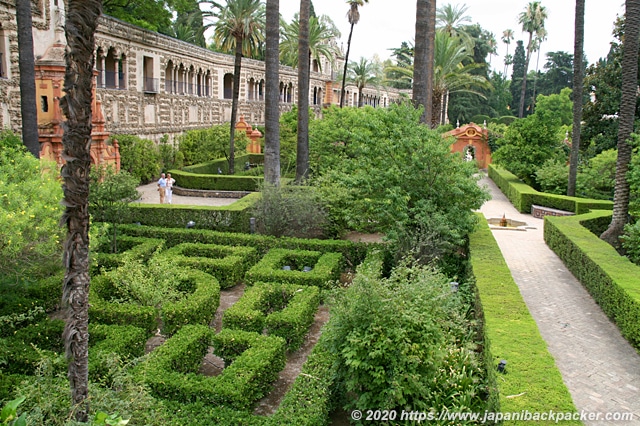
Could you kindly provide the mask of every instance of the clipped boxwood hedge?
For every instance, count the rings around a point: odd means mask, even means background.
[[[240,410],[248,410],[260,398],[265,395],[285,364],[285,341],[280,337],[260,335],[256,333],[227,329],[215,335],[210,327],[199,325],[189,325],[184,327],[151,354],[146,362],[139,367],[137,374],[141,381],[147,384],[155,395],[183,403],[199,401]],[[224,358],[226,367],[220,376],[208,377],[196,374],[203,357],[212,343],[216,354]]]
[[[196,270],[188,270],[187,274],[192,285],[194,291],[183,299],[175,302],[166,303],[160,307],[144,306],[133,303],[119,303],[110,300],[117,292],[108,273],[93,278],[90,290],[90,303],[89,314],[91,318],[97,322],[107,324],[133,325],[149,332],[158,329],[158,318],[162,319],[162,332],[166,335],[172,335],[182,326],[188,324],[208,324],[212,320],[219,303],[220,287],[216,279],[212,275]]]
[[[235,175],[213,174],[203,174],[177,170],[172,170],[171,175],[176,181],[176,185],[183,188],[203,190],[245,191],[258,191],[263,184],[264,176],[247,176]]]
[[[531,412],[576,412],[571,396],[564,383],[560,373],[525,303],[486,221],[481,219],[475,231],[470,236],[470,260],[477,287],[480,307],[484,315],[483,319],[486,357],[490,374],[490,410],[506,413],[520,412],[525,409]],[[495,372],[496,365],[503,359],[507,361],[507,375]],[[576,421],[567,424],[582,424]],[[517,424],[505,421],[504,424]],[[518,394],[517,398],[509,397]]]
[[[155,238],[160,238],[164,240],[167,248],[186,242],[224,245],[254,247],[257,251],[259,256],[262,256],[272,248],[284,248],[294,250],[306,250],[324,253],[333,252],[341,253],[347,265],[354,268],[364,260],[369,250],[385,249],[383,244],[375,244],[357,243],[345,240],[327,240],[284,237],[278,238],[270,236],[245,233],[223,232],[205,229],[166,228],[157,226],[119,225],[119,232],[126,235]]]
[[[281,248],[273,248],[263,258],[245,274],[245,283],[252,284],[260,281],[267,282],[273,282],[290,283],[300,285],[316,286],[322,288],[329,288],[332,282],[339,279],[342,268],[343,257],[340,253],[329,252],[324,254],[318,251],[298,250],[293,250]],[[304,272],[303,267],[311,267],[310,271]],[[284,266],[289,266],[292,270],[283,270]]]
[[[592,223],[604,217],[611,218],[611,211],[595,211],[588,214],[571,217],[545,217],[544,236],[546,243],[562,260],[575,277],[582,283],[609,318],[616,323],[622,334],[636,349],[640,349],[640,270],[640,266],[633,264],[628,258],[621,256],[608,244],[582,225],[583,222]]]
[[[18,330],[10,337],[4,340],[5,345],[0,345],[0,359],[5,361],[5,365],[0,365],[0,367],[5,373],[12,374],[16,374],[33,375],[43,357],[64,353],[64,343],[62,339],[62,335],[64,328],[64,322],[61,320],[54,320],[44,319],[37,323],[31,324]],[[57,365],[57,371],[62,372],[66,366],[62,365]]]
[[[279,336],[285,339],[288,350],[293,351],[300,347],[312,323],[319,304],[319,288],[312,286],[304,286],[274,283],[257,283],[252,287],[247,289],[241,298],[231,307],[225,311],[223,318],[223,327],[261,333],[266,328],[267,334]]]
[[[579,214],[585,213],[593,209],[610,210],[613,208],[613,202],[606,200],[602,200],[590,199],[553,194],[539,192],[523,182],[510,172],[491,163],[488,167],[488,175],[491,178],[519,212],[526,213],[531,213],[531,205],[537,205],[572,212]]]
[[[218,174],[218,167],[222,172],[224,174],[228,174],[228,167],[229,163],[226,158],[222,158],[204,163],[195,164],[184,167],[182,170],[193,173],[206,174]],[[237,172],[244,169],[244,166],[246,162],[253,164],[264,164],[264,154],[242,154],[235,156],[234,166]],[[176,170],[172,170],[172,175]]]
[[[107,271],[122,265],[126,259],[139,259],[146,263],[156,252],[163,247],[164,243],[163,239],[144,237],[135,237],[124,235],[119,235],[116,239],[117,254],[108,252],[111,247],[100,247],[98,252],[92,254],[90,269],[91,275],[96,275],[103,271]]]
[[[256,263],[257,259],[257,252],[255,248],[250,247],[215,245],[217,244],[189,243],[182,243],[160,253],[160,256],[164,256],[168,258],[178,266],[186,267],[202,271],[215,276],[219,281],[221,288],[229,288],[239,283],[242,279],[247,269]]]

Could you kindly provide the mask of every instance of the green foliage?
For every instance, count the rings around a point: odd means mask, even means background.
[[[622,242],[622,245],[625,250],[625,255],[634,263],[640,267],[640,220],[633,225],[629,224],[625,226],[625,231],[623,237],[621,238]]]
[[[549,123],[559,122],[560,125],[571,126],[573,121],[573,103],[571,99],[572,90],[567,87],[562,89],[559,94],[552,94],[547,96],[543,95],[538,95],[536,100],[535,109],[535,115],[539,116],[542,122]]]
[[[610,319],[615,322],[624,337],[636,348],[640,348],[640,324],[637,320],[640,315],[640,290],[637,285],[640,274],[640,267],[632,264],[627,258],[619,255],[614,248],[584,227],[580,222],[603,216],[611,216],[611,211],[595,211],[588,214],[570,217],[545,217],[544,237],[547,244],[558,256],[572,273],[583,285]]]
[[[402,243],[407,241],[424,242],[418,253],[431,259],[462,243],[463,237],[474,227],[475,219],[470,210],[478,209],[487,196],[485,191],[478,186],[474,174],[478,171],[473,165],[452,154],[448,145],[438,133],[418,124],[420,112],[408,104],[394,105],[387,109],[379,108],[331,108],[325,111],[323,119],[312,123],[310,127],[310,157],[314,178],[313,185],[318,186],[327,204],[332,224],[337,230],[353,230],[385,233],[401,253],[405,247]]]
[[[483,221],[470,236],[470,259],[477,289],[479,302],[476,309],[483,322],[485,363],[489,376],[489,411],[518,412],[522,410],[537,411],[576,412],[572,399],[553,358],[539,332],[538,328],[525,303],[486,221]],[[502,358],[507,361],[507,374],[496,376],[495,368]],[[508,396],[521,394],[524,388],[527,392],[516,399]]]
[[[326,223],[326,213],[318,192],[315,187],[286,185],[276,186],[265,183],[261,189],[262,195],[252,207],[251,212],[256,221],[256,229],[258,233],[279,237],[284,236],[304,238],[316,238],[324,236],[323,228]]]
[[[112,139],[117,139],[120,148],[121,162],[121,170],[126,171],[135,178],[142,184],[148,183],[156,179],[160,172],[161,168],[161,160],[158,148],[154,142],[148,139],[143,139],[137,136],[120,134],[122,135],[112,135]]]
[[[345,409],[410,409],[422,411],[438,410],[465,411],[481,411],[485,410],[483,376],[472,329],[460,292],[452,292],[448,278],[428,268],[404,263],[392,271],[390,279],[379,278],[379,267],[360,268],[352,284],[336,302],[332,308],[330,320],[324,333],[328,335],[328,346],[332,355],[336,357],[336,378],[341,394],[346,396]]]
[[[503,139],[499,141],[499,147],[492,155],[494,162],[502,166],[513,173],[529,185],[535,186],[535,171],[548,160],[564,156],[561,144],[562,139],[558,139],[559,121],[554,120],[550,121],[544,120],[542,115],[536,113],[524,119],[518,120],[509,126],[504,135]]]
[[[63,196],[60,183],[57,179],[57,166],[53,163],[38,160],[26,151],[15,135],[5,131],[0,134],[0,212],[0,255],[2,259],[0,266],[0,274],[33,277],[35,273],[34,267],[42,268],[43,264],[60,262],[61,244],[63,230],[58,224],[63,210],[60,202]]]
[[[535,172],[535,178],[537,185],[541,191],[554,194],[565,194],[567,190],[569,169],[566,162],[556,159],[549,159],[539,168]]]
[[[19,405],[23,403],[26,397],[21,397],[7,402],[2,408],[0,412],[0,421],[3,425],[12,426],[27,426],[26,413],[22,413],[18,418],[17,410]]]
[[[160,160],[162,165],[162,170],[181,169],[184,165],[184,154],[177,147],[172,144],[168,142],[168,138],[165,134],[161,139],[158,147],[160,156]]]
[[[229,155],[228,151],[229,147],[230,129],[228,124],[217,125],[207,129],[190,130],[177,137],[177,143],[180,151],[184,157],[184,165],[187,166],[195,164],[203,163],[221,158],[227,158]],[[234,144],[236,152],[241,152],[245,150],[249,140],[244,132],[236,132]]]
[[[613,200],[615,184],[615,180],[617,156],[617,149],[610,149],[604,151],[587,161],[587,163],[580,168],[577,178],[577,192],[580,196],[597,199]]]

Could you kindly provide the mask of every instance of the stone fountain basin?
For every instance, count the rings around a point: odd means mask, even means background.
[[[500,226],[500,223],[504,221],[505,219],[502,218],[488,218],[487,221],[491,229],[518,230],[516,231],[526,231],[526,227],[527,223],[522,221],[518,221],[513,219],[506,219],[507,227],[505,226]]]

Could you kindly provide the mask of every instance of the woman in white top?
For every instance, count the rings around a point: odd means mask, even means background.
[[[172,204],[172,189],[174,182],[175,184],[175,179],[172,178],[170,173],[168,173],[166,179],[166,200],[168,204]]]

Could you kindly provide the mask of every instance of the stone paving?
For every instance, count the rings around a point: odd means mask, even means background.
[[[550,352],[553,356],[578,410],[588,413],[602,413],[599,421],[584,421],[585,425],[640,424],[640,355],[621,335],[616,326],[609,320],[582,285],[566,268],[562,262],[545,243],[543,237],[543,221],[528,214],[519,213],[491,180],[484,176],[479,184],[488,186],[493,199],[484,204],[480,210],[486,218],[502,218],[503,213],[507,218],[527,222],[527,231],[504,230],[496,229],[493,233],[510,270]],[[633,413],[633,420],[616,422],[604,419],[607,413]]]
[[[174,193],[172,196],[172,204],[179,205],[189,205],[212,206],[225,206],[235,202],[239,199],[233,198],[215,198],[199,197],[181,196]],[[159,197],[157,189],[157,182],[153,182],[148,184],[140,186],[136,189],[141,193],[141,198],[137,201],[144,204],[159,204]]]

